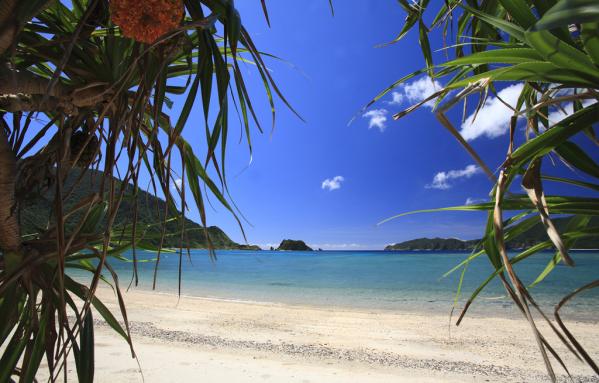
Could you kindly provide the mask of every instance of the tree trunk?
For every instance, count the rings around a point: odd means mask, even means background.
[[[16,15],[16,10],[17,0],[0,0],[0,55],[10,48],[18,31],[18,27]]]
[[[23,20],[17,20],[17,13],[19,6],[33,0],[0,0],[0,55],[3,55],[13,44],[16,36],[17,36],[24,24],[34,17],[40,12],[56,0],[48,0],[44,2],[37,1],[34,8],[28,7],[32,14],[24,15],[27,19]]]
[[[14,152],[9,144],[7,134],[3,127],[0,127],[0,250],[5,253],[8,252],[18,252],[21,246],[21,241],[19,225],[17,217],[17,210],[15,194],[16,164],[16,160]]]

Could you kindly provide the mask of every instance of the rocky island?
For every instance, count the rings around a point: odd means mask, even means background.
[[[307,246],[305,242],[301,240],[298,240],[284,239],[276,250],[279,251],[313,251],[313,249],[308,246]]]

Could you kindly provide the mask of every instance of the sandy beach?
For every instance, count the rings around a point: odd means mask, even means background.
[[[449,325],[449,315],[441,315],[377,311],[365,311],[184,297],[140,291],[131,291],[125,294],[134,343],[140,366],[130,355],[127,344],[96,316],[96,382],[173,382],[191,381],[212,382],[411,382],[549,382],[544,373],[544,367],[527,323],[519,319],[480,317],[467,318],[459,327]],[[599,323],[570,321],[571,328],[584,342],[593,357],[599,356]],[[566,360],[575,382],[599,382],[591,370],[573,357],[552,336],[548,336]],[[108,306],[118,312],[112,290],[103,288],[97,294]],[[546,326],[540,327],[549,335]]]

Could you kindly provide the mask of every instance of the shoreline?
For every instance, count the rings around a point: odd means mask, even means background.
[[[422,305],[420,310],[415,310],[413,303],[408,304],[407,302],[418,302],[417,298],[406,302],[407,309],[403,309],[357,306],[338,304],[284,302],[273,300],[258,300],[206,295],[183,294],[179,296],[176,292],[153,290],[141,287],[136,287],[133,292],[150,296],[155,295],[166,297],[175,301],[182,299],[195,300],[199,302],[204,301],[252,305],[267,307],[286,307],[310,310],[310,309],[336,312],[405,315],[418,316],[431,315],[451,318],[454,324],[464,306],[460,306],[452,309],[452,302],[443,300],[428,300],[421,302],[430,307],[426,310]],[[518,320],[523,318],[512,302],[505,296],[496,296],[488,297],[480,296],[473,302],[463,320],[474,319],[514,319]],[[592,324],[599,323],[599,316],[593,317],[588,314],[572,314],[572,306],[565,306],[562,310],[562,316],[565,320]],[[551,317],[551,311],[547,311],[547,307],[543,307],[546,313]]]
[[[445,253],[449,254],[453,253],[460,254],[471,254],[473,250],[456,250],[422,249],[390,250],[383,249],[367,249],[351,250],[351,252],[358,253],[380,252],[389,253],[409,253],[430,252]],[[218,248],[213,250],[217,252],[220,251],[243,252],[257,252],[259,256],[261,252],[268,253],[286,252],[290,253],[308,253],[333,252],[346,252],[349,250],[341,249],[324,249],[307,251],[309,250],[273,250],[262,248],[261,250],[228,248]],[[599,248],[573,248],[568,251],[581,252],[599,252]],[[161,251],[164,252],[179,254],[180,248],[166,248]],[[192,251],[204,251],[208,252],[209,248],[188,248]],[[510,252],[514,252],[526,250],[528,248],[512,248],[507,250]],[[538,252],[540,253],[555,253],[555,249],[545,249]],[[155,252],[157,251],[143,250],[150,252]],[[183,250],[187,250],[185,247]]]
[[[497,317],[467,317],[460,327],[449,326],[449,315],[345,309],[181,296],[137,290],[132,290],[124,294],[134,345],[146,382],[183,381],[223,382],[354,382],[379,383],[392,381],[441,382],[547,382],[543,364],[527,323],[522,320]],[[95,312],[96,330],[96,382],[142,382],[137,362],[130,358],[128,345]],[[577,382],[597,382],[590,369],[575,360],[548,330],[546,325],[539,323],[540,328],[564,358]],[[591,356],[599,355],[599,339],[598,322],[590,323],[575,321],[568,324],[584,343]],[[111,289],[103,287],[98,289],[97,296],[119,317],[118,305]],[[559,375],[564,373],[556,366]]]

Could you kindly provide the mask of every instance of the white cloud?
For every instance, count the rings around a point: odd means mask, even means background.
[[[361,116],[369,119],[369,129],[376,127],[382,132],[385,130],[386,126],[387,117],[386,116],[388,112],[386,109],[376,109],[366,112]]]
[[[331,191],[341,188],[341,184],[344,180],[344,176],[336,176],[331,179],[325,179],[322,183],[321,185],[322,189],[327,189]]]
[[[522,84],[515,84],[501,90],[498,94],[499,98],[491,96],[488,97],[483,106],[479,111],[474,120],[475,112],[468,116],[461,126],[460,132],[466,141],[470,141],[482,136],[486,136],[490,138],[498,137],[508,132],[510,124],[510,120],[515,112],[498,99],[500,98],[506,103],[515,107],[523,86]]]
[[[390,105],[400,105],[407,101],[411,104],[415,104],[425,99],[443,87],[441,83],[426,76],[405,84],[401,84],[397,89],[398,90],[391,92],[392,100],[385,102]],[[430,107],[430,108],[434,107],[435,102],[434,98],[423,105]]]
[[[405,84],[403,87],[403,91],[406,97],[409,101],[413,103],[417,103],[425,99],[443,87],[438,81],[434,80],[427,76],[421,78],[410,83]],[[435,100],[433,99],[424,104],[424,105],[432,108],[434,106]]]
[[[562,108],[555,108],[550,112],[548,117],[550,126],[555,124],[559,122],[565,118],[573,113],[573,103],[567,103],[566,105],[562,105]],[[597,102],[598,101],[588,99],[582,101],[582,106],[586,107]]]
[[[465,202],[464,204],[467,205],[472,205],[480,203],[487,201],[486,200],[482,198],[476,198],[468,197]]]
[[[572,104],[571,104],[561,109],[557,109],[549,113],[548,120],[549,118],[549,125],[553,125],[559,122],[569,115],[573,113],[573,108]]]
[[[387,104],[392,105],[400,105],[403,103],[404,99],[404,94],[398,91],[393,91],[392,94],[392,100],[387,102]]]
[[[175,191],[179,190],[180,192],[182,187],[183,182],[182,179],[178,178],[180,179],[175,179],[171,185],[171,189]]]
[[[384,101],[389,105],[401,105],[407,102],[411,104],[415,104],[422,101],[437,91],[442,88],[442,84],[426,76],[399,86],[396,91],[391,92],[391,101]],[[369,119],[369,128],[377,127],[382,133],[386,128],[388,110],[382,108],[368,111],[361,116]],[[435,100],[433,99],[423,105],[433,108]]]
[[[450,181],[461,178],[469,178],[481,172],[481,169],[477,166],[472,164],[465,167],[467,168],[456,170],[452,170],[445,172],[438,172],[433,178],[432,183],[425,186],[427,188],[437,189],[444,190],[448,189],[452,187]]]

